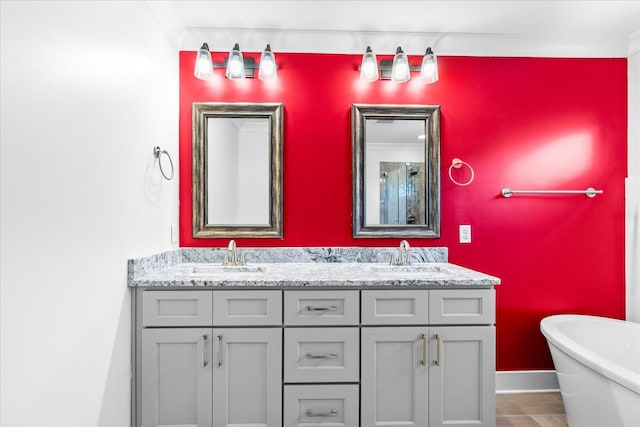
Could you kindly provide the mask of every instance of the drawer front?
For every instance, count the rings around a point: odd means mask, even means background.
[[[270,290],[266,291],[254,290],[216,291],[213,292],[213,322],[215,326],[271,325],[282,325],[282,293],[278,290]]]
[[[457,290],[430,290],[429,323],[434,325],[441,324],[493,324],[495,321],[495,291],[492,289],[459,289]]]
[[[359,391],[357,385],[286,385],[284,389],[284,427],[321,426],[344,427],[353,427],[359,425]]]
[[[362,291],[362,325],[424,325],[428,323],[429,295],[429,291],[425,290],[399,290],[374,290]]]
[[[357,290],[342,291],[328,290],[321,291],[285,291],[284,296],[284,321],[286,325],[357,325],[359,321],[359,295]]]
[[[285,382],[359,382],[359,328],[285,328],[284,361]]]
[[[142,293],[143,315],[143,326],[212,326],[212,291],[172,291],[145,291]]]

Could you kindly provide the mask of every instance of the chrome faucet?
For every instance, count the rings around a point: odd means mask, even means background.
[[[395,257],[393,253],[390,252],[391,258],[390,265],[395,265],[399,266],[410,265],[412,264],[411,257],[411,249],[409,244],[406,240],[402,240],[400,243],[397,257]]]
[[[226,251],[224,255],[223,266],[245,266],[244,253],[240,253],[237,251],[236,244],[235,240],[231,240],[228,245]]]

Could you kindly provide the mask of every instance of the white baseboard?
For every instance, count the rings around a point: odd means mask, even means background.
[[[498,371],[495,376],[496,384],[496,394],[518,393],[541,392],[559,391],[559,386],[555,370],[537,370],[535,371]]]

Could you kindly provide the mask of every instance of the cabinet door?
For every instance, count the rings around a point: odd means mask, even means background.
[[[362,426],[410,426],[423,427],[427,426],[428,410],[428,366],[427,362],[428,350],[427,346],[428,328],[424,327],[363,327],[361,341],[361,414]]]
[[[429,427],[446,426],[488,426],[495,425],[495,328],[491,326],[453,326],[449,327],[430,327],[431,353],[429,423]]]
[[[142,334],[142,367],[141,371],[142,403],[142,426],[185,426],[210,427],[212,420],[212,400],[211,339],[212,330],[208,328],[186,329],[143,329]]]
[[[282,328],[238,328],[226,329],[220,328],[213,331],[215,343],[214,348],[213,389],[214,427],[240,426],[245,427],[265,427],[280,426],[282,422]]]

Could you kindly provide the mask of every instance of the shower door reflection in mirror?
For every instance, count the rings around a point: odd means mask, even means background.
[[[426,224],[425,199],[425,174],[423,162],[380,162],[380,192],[379,203],[380,207],[379,224]]]

